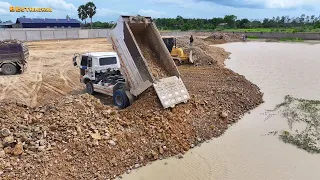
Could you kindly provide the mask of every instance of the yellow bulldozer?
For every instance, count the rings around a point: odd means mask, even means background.
[[[174,37],[162,37],[163,40],[174,61],[177,66],[181,65],[182,64],[191,64],[195,63],[193,61],[192,54],[192,50],[189,51],[189,53],[187,53],[181,48],[177,48],[176,43],[176,38]]]

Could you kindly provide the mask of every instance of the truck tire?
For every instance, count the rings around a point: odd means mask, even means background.
[[[119,108],[123,109],[129,106],[130,104],[129,98],[127,96],[124,90],[120,89],[118,90],[116,90],[113,95],[114,105],[118,106]]]
[[[3,74],[8,75],[12,75],[16,74],[18,69],[17,68],[15,65],[11,64],[5,64],[3,65],[2,65],[1,69]]]
[[[92,83],[91,82],[87,82],[86,85],[86,92],[91,95],[95,94],[94,93],[94,88]]]

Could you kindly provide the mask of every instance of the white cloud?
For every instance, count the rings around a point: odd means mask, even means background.
[[[141,9],[138,11],[138,15],[139,14],[143,16],[149,16],[153,18],[158,18],[163,17],[166,13],[161,11],[157,11],[149,9],[145,10],[147,9]]]
[[[320,4],[320,0],[263,0],[263,2],[266,8],[297,8],[305,6],[310,6],[314,5],[314,6],[318,5],[319,6]],[[258,0],[254,0],[256,1]]]
[[[182,4],[186,1],[184,0],[147,0],[147,1],[155,3],[164,4],[168,4],[166,3],[171,4]]]
[[[313,6],[315,7],[320,5],[320,0],[230,0],[226,1],[218,0],[194,0],[197,1],[204,1],[222,5],[227,6],[239,8],[256,8],[265,9],[263,8],[270,9],[286,9],[299,8],[303,8]],[[151,0],[154,1],[167,1],[165,0]]]
[[[0,13],[1,15],[8,14],[10,13],[9,8],[11,5],[10,3],[2,1],[0,1]]]
[[[77,9],[72,3],[68,3],[64,1],[66,0],[37,0],[38,4],[44,7],[49,7],[57,10],[68,11],[76,11]]]
[[[96,11],[96,16],[105,16],[120,15],[126,15],[129,13],[120,11],[104,8],[97,8]]]
[[[146,1],[154,4],[170,6],[177,6],[181,8],[187,8],[197,10],[202,10],[210,8],[214,7],[212,6],[214,5],[206,0],[146,0]]]

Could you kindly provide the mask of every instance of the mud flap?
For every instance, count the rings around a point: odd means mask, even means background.
[[[177,104],[184,102],[186,103],[190,98],[190,96],[182,80],[176,76],[175,76],[170,77],[161,79],[153,84],[155,90],[161,103],[164,108],[173,107]]]

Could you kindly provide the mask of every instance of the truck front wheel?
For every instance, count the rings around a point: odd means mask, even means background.
[[[12,64],[4,64],[1,68],[3,74],[8,75],[13,75],[17,73],[17,67]]]
[[[127,96],[124,90],[120,89],[116,91],[115,91],[113,95],[114,104],[120,108],[123,109],[129,106],[130,104],[129,98]]]
[[[87,82],[86,85],[86,92],[91,95],[95,94],[94,93],[94,88],[92,83],[91,82]]]

